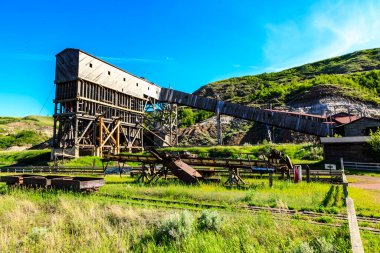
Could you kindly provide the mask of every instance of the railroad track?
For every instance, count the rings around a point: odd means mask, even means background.
[[[233,212],[238,211],[248,211],[253,213],[266,212],[276,215],[277,219],[283,220],[285,214],[289,218],[297,217],[304,221],[319,225],[331,227],[340,227],[345,222],[347,222],[347,216],[343,214],[333,214],[294,210],[265,207],[253,206],[240,206],[220,205],[198,202],[197,203],[162,199],[145,198],[141,197],[117,195],[97,193],[98,196],[102,197],[115,199],[119,201],[125,201],[130,204],[145,205],[178,209],[187,209],[200,210],[206,208],[210,208]],[[372,224],[374,226],[378,226],[380,223],[380,218],[357,216],[357,219],[359,223],[363,222]],[[358,226],[361,230],[370,232],[376,234],[380,234],[380,229],[367,226]],[[319,222],[317,218],[330,217],[335,221],[339,221],[334,223]]]

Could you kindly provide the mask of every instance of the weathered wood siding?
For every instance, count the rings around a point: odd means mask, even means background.
[[[355,121],[344,126],[343,125],[344,131],[344,136],[364,136],[368,135],[368,128],[374,128],[379,127],[380,129],[380,120],[368,118],[362,118]]]
[[[55,82],[56,84],[69,82],[76,81],[78,76],[79,64],[79,51],[77,50],[65,50],[60,53],[56,55],[56,63]]]
[[[112,65],[104,61],[77,49],[66,49],[57,55],[55,83],[60,83],[72,81],[79,79],[85,80],[135,97],[142,98],[147,97],[158,98],[160,91],[160,87],[140,77],[134,75]]]
[[[324,148],[324,157],[326,163],[338,163],[342,157],[344,161],[363,162],[376,162],[371,152],[370,147],[367,143],[333,143],[323,144]]]

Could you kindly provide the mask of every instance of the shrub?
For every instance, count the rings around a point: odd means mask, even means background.
[[[372,150],[377,157],[380,157],[380,129],[379,129],[375,132],[370,131],[370,138],[368,142],[371,147]]]
[[[37,243],[37,242],[46,238],[48,231],[46,227],[33,227],[31,233],[29,235],[29,239],[34,242]]]
[[[40,134],[35,131],[27,130],[22,130],[16,134],[12,134],[5,136],[0,136],[0,148],[5,148],[18,145],[19,146],[21,146],[27,144],[35,145],[40,143],[46,140],[48,138],[45,136]]]
[[[198,219],[198,225],[199,229],[203,230],[207,230],[218,231],[220,228],[222,221],[222,220],[217,211],[204,210],[201,215]]]
[[[292,252],[297,253],[314,253],[314,250],[310,247],[308,243],[304,242],[303,242]]]
[[[334,245],[328,241],[323,237],[321,238],[317,238],[311,241],[309,244],[314,250],[314,252],[329,253],[335,252]]]
[[[174,240],[178,241],[182,239],[192,233],[193,227],[193,217],[187,210],[179,214],[177,213],[171,215],[161,223],[161,225],[156,229],[155,233],[155,237],[158,242],[164,242],[170,240]]]

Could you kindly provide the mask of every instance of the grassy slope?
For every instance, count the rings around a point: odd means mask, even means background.
[[[270,103],[282,105],[292,100],[298,95],[303,94],[318,85],[327,85],[334,88],[334,93],[357,100],[374,103],[380,105],[380,70],[380,48],[375,49],[363,50],[342,56],[329,59],[274,73],[266,73],[253,76],[247,76],[232,78],[215,82],[207,85],[199,89],[194,93],[208,95],[219,94],[225,100],[235,102],[262,105],[266,105]]]
[[[9,124],[12,123],[19,122],[27,124],[25,125],[30,125],[42,127],[51,126],[53,125],[53,119],[52,117],[42,116],[38,116],[30,115],[32,116],[20,117],[0,117],[0,126],[5,127]]]
[[[23,118],[11,117],[0,117],[0,149],[2,149],[14,146],[33,145],[39,144],[49,139],[52,134],[52,130],[53,120],[51,117],[37,116],[28,116]]]
[[[48,165],[48,163],[50,159],[50,149],[46,149],[44,150],[35,150],[13,151],[0,151],[0,167],[3,166],[20,165],[24,166],[33,165]]]

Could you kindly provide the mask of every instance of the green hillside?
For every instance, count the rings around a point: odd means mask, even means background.
[[[0,117],[0,149],[5,149],[10,147],[19,146],[33,146],[39,144],[48,140],[52,135],[53,118],[49,117],[39,116],[28,116],[26,117]]]
[[[271,103],[275,105],[284,105],[301,95],[311,91],[317,87],[319,92],[325,90],[331,95],[340,96],[374,104],[380,106],[380,48],[359,51],[345,55],[293,68],[278,72],[232,78],[215,82],[204,86],[194,93],[214,97],[218,95],[224,100],[233,102],[249,104],[258,106]]]

